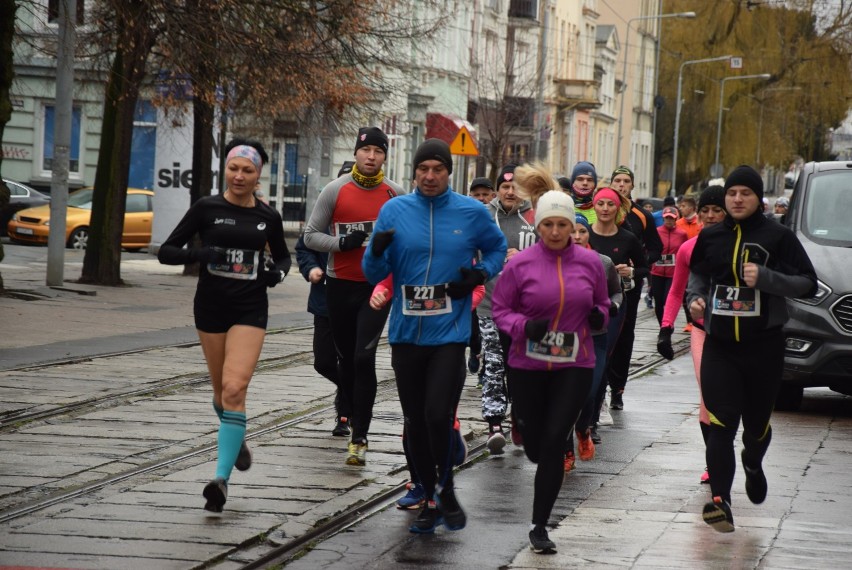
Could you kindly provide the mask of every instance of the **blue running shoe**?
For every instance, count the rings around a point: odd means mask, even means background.
[[[408,483],[408,491],[406,495],[397,501],[397,508],[401,510],[414,510],[420,508],[425,502],[425,491],[420,483]]]
[[[460,426],[458,427],[454,427],[454,438],[457,440],[454,445],[453,454],[453,466],[460,466],[464,464],[468,456],[468,447],[465,439],[460,430]]]

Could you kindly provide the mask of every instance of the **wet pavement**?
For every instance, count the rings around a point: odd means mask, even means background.
[[[135,389],[154,391],[69,415],[0,430],[0,516],[57,494],[130,473],[126,479],[1,524],[0,565],[76,568],[236,568],[273,547],[265,538],[298,537],[327,518],[406,480],[400,442],[401,416],[393,388],[387,347],[380,349],[377,368],[382,382],[366,469],[343,467],[345,441],[331,437],[333,386],[315,373],[304,354],[310,347],[310,317],[304,310],[308,285],[295,273],[270,293],[271,329],[288,327],[288,333],[270,334],[249,393],[249,431],[258,433],[300,414],[320,412],[301,423],[259,434],[252,442],[256,462],[250,471],[234,475],[224,514],[216,516],[201,510],[200,489],[214,471],[216,428],[190,312],[195,280],[142,254],[127,256],[121,271],[129,287],[103,288],[68,283],[61,291],[44,287],[44,265],[34,248],[23,248],[26,255],[0,265],[7,287],[35,295],[34,301],[0,297],[0,313],[4,334],[0,350],[0,412],[52,406]],[[456,533],[441,529],[433,536],[411,536],[406,530],[413,513],[387,509],[319,544],[287,567],[360,568],[573,568],[852,568],[852,437],[852,399],[826,391],[807,391],[803,412],[774,415],[774,439],[765,463],[770,492],[764,505],[753,506],[744,495],[741,472],[735,481],[733,507],[738,531],[728,535],[717,534],[699,520],[710,491],[697,483],[703,464],[703,448],[697,422],[697,389],[688,354],[629,382],[623,412],[613,412],[615,425],[601,429],[604,440],[594,461],[581,463],[567,476],[551,520],[557,555],[535,555],[526,547],[534,466],[511,444],[503,457],[485,457],[457,474],[458,497],[470,517],[467,528]],[[469,375],[458,414],[470,442],[483,441],[476,379]],[[655,319],[642,308],[634,358],[635,367],[654,361]],[[83,256],[70,251],[65,279],[76,279]],[[181,388],[156,388],[173,377],[199,380]],[[79,363],[50,364],[74,356]],[[89,355],[128,352],[91,360]],[[154,470],[131,474],[153,464]]]

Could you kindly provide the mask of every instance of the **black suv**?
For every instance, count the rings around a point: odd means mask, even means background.
[[[796,182],[789,210],[783,223],[796,233],[814,265],[818,279],[818,293],[810,299],[788,299],[789,320],[785,327],[787,335],[783,381],[776,408],[790,410],[799,408],[805,387],[828,387],[838,392],[852,395],[852,162],[810,162],[805,165]]]

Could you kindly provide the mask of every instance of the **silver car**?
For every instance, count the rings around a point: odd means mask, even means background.
[[[788,299],[789,320],[785,327],[787,335],[783,383],[775,409],[793,410],[800,405],[805,387],[827,387],[841,393],[852,395],[852,162],[810,162],[805,165],[796,182],[789,210],[783,221],[799,238],[814,265],[818,279],[818,293],[811,299]]]

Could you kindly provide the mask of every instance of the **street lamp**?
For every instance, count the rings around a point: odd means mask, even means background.
[[[733,76],[725,77],[721,79],[719,107],[717,126],[717,132],[715,154],[715,160],[714,165],[719,165],[720,140],[724,92],[725,82],[731,80],[760,79],[767,79],[771,78],[771,74],[758,74],[738,76]]]
[[[673,13],[634,17],[628,20],[625,35],[624,61],[622,77],[622,83],[621,98],[619,114],[617,134],[616,165],[621,165],[620,157],[622,137],[622,130],[624,107],[624,100],[626,95],[627,83],[627,70],[629,43],[629,38],[630,24],[635,21],[644,20],[657,20],[667,18],[695,18],[696,15],[694,11]]]
[[[681,64],[679,70],[677,90],[676,109],[674,131],[672,165],[672,175],[670,193],[671,197],[676,195],[676,176],[678,151],[679,129],[680,116],[682,104],[682,79],[683,71],[685,66],[695,64],[729,60],[734,56],[730,55],[726,55],[717,57],[686,61]]]

